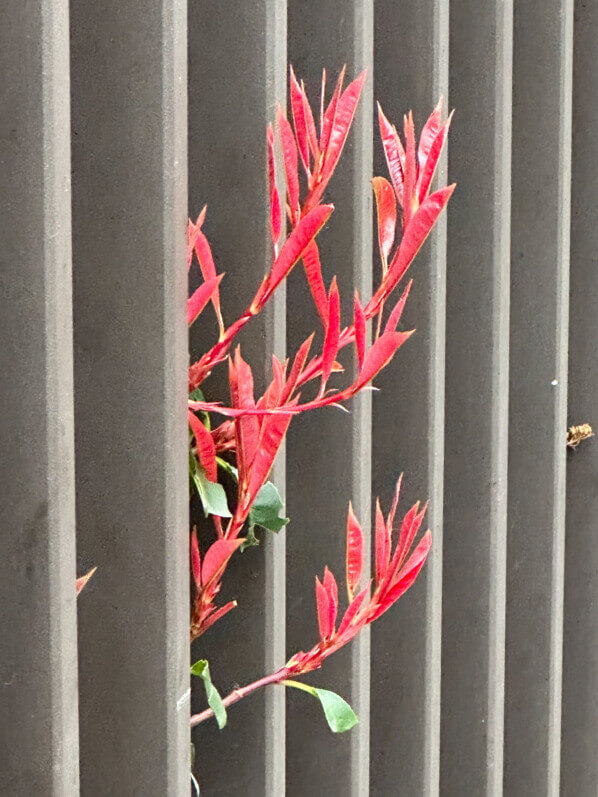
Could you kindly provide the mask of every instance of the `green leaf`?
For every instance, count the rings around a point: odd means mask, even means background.
[[[231,513],[228,507],[225,490],[221,484],[210,481],[207,477],[203,468],[196,462],[194,457],[190,457],[190,475],[200,497],[204,510],[206,516],[210,514],[222,517],[232,517]]]
[[[289,518],[279,516],[283,508],[283,503],[276,487],[272,482],[266,482],[259,491],[249,513],[249,524],[251,529],[257,525],[269,531],[276,533],[289,522]]]
[[[309,693],[318,699],[322,706],[326,719],[331,730],[335,733],[342,733],[347,731],[354,727],[358,722],[358,717],[348,703],[341,697],[337,694],[329,690],[316,688],[300,682],[289,680],[285,680],[284,685],[293,687]]]
[[[227,722],[227,714],[225,706],[217,690],[214,686],[211,680],[208,661],[204,659],[198,661],[191,666],[191,674],[195,676],[199,677],[203,680],[208,704],[213,711],[219,728],[224,728]]]

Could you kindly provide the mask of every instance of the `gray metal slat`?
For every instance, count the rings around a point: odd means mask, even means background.
[[[71,3],[75,354],[76,473],[79,559],[83,566],[99,567],[80,604],[81,785],[83,794],[180,795],[189,789],[188,549],[186,387],[187,355],[185,241],[187,210],[186,155],[186,3],[182,0],[149,0],[142,9],[131,0],[90,4],[75,0]]]
[[[197,214],[205,202],[209,205],[204,229],[211,243],[218,271],[226,272],[221,292],[225,317],[229,324],[246,309],[270,263],[272,248],[269,225],[268,183],[266,168],[266,129],[268,122],[274,122],[277,102],[284,106],[286,94],[286,0],[253,0],[243,3],[225,3],[212,0],[189,6],[189,77],[190,213]],[[204,656],[210,660],[214,681],[222,693],[274,671],[285,662],[285,528],[276,536],[263,533],[260,548],[251,548],[235,557],[226,573],[221,601],[238,598],[239,606],[193,645],[193,661]],[[201,725],[193,733],[197,756],[196,772],[204,794],[261,794],[277,797],[285,792],[285,708],[283,688],[271,687],[234,706],[229,713],[229,727],[222,734],[213,722]],[[258,396],[271,375],[271,353],[285,359],[285,294],[283,285],[261,316],[255,319],[240,338],[242,353],[253,369]],[[216,339],[217,328],[210,317],[195,326],[191,336],[191,354],[197,356]],[[228,400],[227,371],[225,365],[205,384],[209,396]],[[284,495],[284,452],[280,453],[271,477]],[[206,706],[201,683],[193,695],[194,709]]]
[[[512,171],[508,545],[504,794],[559,794],[565,511],[569,247],[571,164],[571,91],[573,36],[573,1],[532,2],[515,0],[514,20],[513,139]]]
[[[373,496],[380,496],[384,510],[391,504],[397,473],[405,471],[402,507],[405,512],[413,501],[431,499],[426,523],[433,533],[433,547],[427,563],[416,584],[394,609],[372,627],[371,794],[438,795],[440,743],[440,663],[442,608],[442,514],[443,492],[446,217],[443,213],[431,241],[418,256],[409,275],[415,282],[406,308],[403,329],[417,328],[415,336],[401,349],[392,365],[376,380],[380,391],[373,397]],[[397,3],[377,1],[375,24],[375,94],[389,119],[400,129],[404,113],[412,108],[418,130],[443,94],[446,102],[448,87],[448,0]],[[376,126],[376,174],[388,175]],[[446,162],[439,168],[439,184],[446,182]],[[379,268],[376,244],[375,268]]]
[[[565,588],[563,663],[561,794],[565,797],[593,797],[598,791],[598,645],[598,549],[596,543],[596,518],[598,510],[598,448],[593,440],[568,455],[567,472]],[[598,275],[596,260],[598,229],[596,222],[596,187],[598,183],[598,163],[596,145],[596,130],[598,126],[598,62],[596,58],[596,38],[598,34],[598,6],[577,0],[575,4],[573,81],[573,152],[572,175],[569,345],[568,424],[590,423],[597,428],[596,397],[598,393],[597,313]]]
[[[512,26],[512,2],[499,0],[482,4],[468,0],[454,0],[450,5],[449,95],[456,110],[449,150],[449,174],[458,184],[448,215],[447,267],[443,610],[440,792],[444,794],[501,795],[503,776],[503,720],[508,420],[509,271]]]
[[[352,403],[350,416],[330,408],[298,419],[291,428],[287,452],[287,483],[288,513],[292,521],[287,532],[288,567],[287,572],[287,651],[309,648],[318,638],[313,580],[328,565],[337,577],[342,606],[344,598],[346,515],[350,499],[366,531],[369,527],[371,466],[370,461],[371,396],[364,394]],[[299,77],[304,79],[315,113],[319,115],[319,97],[322,69],[327,69],[329,97],[339,69],[346,63],[348,68],[347,83],[367,66],[370,73],[347,145],[326,197],[337,206],[319,242],[326,285],[336,273],[343,302],[343,324],[351,312],[353,289],[357,287],[363,300],[371,291],[371,240],[372,88],[373,3],[310,2],[289,2],[288,35],[289,60]],[[338,692],[353,705],[361,721],[348,735],[332,736],[315,701],[293,690],[287,690],[287,795],[305,794],[306,777],[323,793],[334,795],[367,795],[369,775],[369,639],[366,631],[351,646],[335,654],[309,681]],[[300,269],[289,281],[288,352],[292,352],[319,324]],[[306,308],[302,313],[292,312],[295,307]]]
[[[0,429],[2,500],[1,513],[0,592],[3,609],[1,628],[0,703],[2,763],[0,767],[0,792],[18,797],[29,794],[74,797],[79,794],[75,574],[75,530],[72,345],[68,18],[67,3],[60,0],[37,0],[18,10],[5,3],[0,9],[0,91],[2,110],[0,125],[0,190],[4,201],[0,224],[0,287],[2,406]]]

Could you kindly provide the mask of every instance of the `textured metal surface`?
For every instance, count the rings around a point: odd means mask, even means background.
[[[130,0],[87,2],[71,1],[75,387],[78,555],[81,567],[99,567],[80,604],[81,791],[90,797],[139,794],[161,797],[185,794],[189,788],[188,669],[188,519],[186,439],[186,365],[187,359],[185,241],[187,206],[186,165],[186,5],[184,0],[151,0],[142,7]]]
[[[2,653],[0,667],[0,793],[13,796],[73,797],[78,794],[78,751],[75,565],[74,444],[73,436],[69,129],[68,25],[67,2],[41,0],[25,4],[16,15],[10,3],[0,4],[0,192],[3,208],[0,217],[0,306],[1,330],[0,362],[2,405],[0,420],[1,543],[0,548],[0,584]]]
[[[442,531],[444,416],[444,341],[446,217],[444,213],[430,244],[418,255],[410,275],[415,281],[402,324],[403,329],[418,328],[415,335],[398,354],[392,365],[376,381],[381,390],[373,398],[372,465],[372,495],[381,497],[383,509],[391,504],[396,476],[404,470],[403,510],[418,499],[431,501],[426,521],[433,533],[433,549],[419,582],[401,602],[372,628],[371,785],[372,795],[438,795],[440,712],[440,658],[442,590]],[[399,3],[377,0],[375,20],[375,95],[388,117],[399,126],[405,112],[412,110],[419,129],[442,94],[446,100],[448,85],[448,2],[444,0]],[[376,125],[376,174],[387,174]],[[446,164],[439,169],[441,181],[446,177]],[[375,271],[379,270],[378,251],[375,245]]]
[[[598,511],[598,448],[594,441],[589,441],[568,456],[566,531],[561,794],[565,797],[593,797],[598,791],[598,550],[596,531]],[[596,431],[598,424],[597,402],[598,390],[598,313],[598,226],[596,222],[596,203],[598,179],[597,135],[598,117],[598,62],[596,58],[596,38],[598,34],[598,7],[592,3],[577,1],[575,5],[573,111],[573,151],[571,215],[571,251],[568,424],[591,423]]]
[[[571,123],[571,76],[573,40],[573,4],[569,0],[515,1],[514,20],[511,253],[509,462],[508,487],[508,548],[504,794],[559,794],[564,553],[567,386]]]
[[[208,212],[204,228],[212,245],[218,270],[226,273],[222,291],[224,315],[229,324],[246,309],[271,259],[265,141],[267,122],[274,121],[276,104],[285,102],[286,68],[286,3],[281,0],[254,0],[242,3],[227,3],[211,0],[189,6],[189,133],[190,155],[189,186],[191,215],[196,214],[207,201]],[[193,645],[193,659],[205,656],[210,660],[216,685],[224,692],[275,670],[285,662],[284,594],[285,530],[274,539],[266,536],[259,548],[251,548],[233,559],[224,583],[223,596],[237,598],[240,606]],[[284,793],[284,689],[271,687],[230,710],[229,726],[222,734],[213,722],[204,724],[192,733],[197,752],[197,773],[204,795],[254,794],[275,797]],[[285,334],[285,294],[281,292],[241,338],[243,356],[253,367],[257,394],[271,375],[271,353],[284,356]],[[218,329],[210,316],[192,332],[191,352],[198,356],[215,337]],[[209,395],[228,395],[226,367],[215,374],[205,388]],[[271,478],[284,489],[284,467],[280,460]],[[194,708],[205,706],[202,684],[194,695]]]
[[[440,793],[448,795],[498,795],[502,793],[504,660],[507,499],[510,195],[512,2],[496,0],[482,4],[468,0],[454,0],[450,5],[449,97],[456,109],[449,152],[449,175],[459,184],[449,210],[447,234],[446,383],[443,578],[442,688]]]
[[[346,515],[350,499],[366,531],[370,523],[370,448],[371,398],[366,394],[352,403],[350,416],[331,408],[297,420],[290,431],[288,449],[288,506],[291,523],[288,530],[287,633],[289,652],[310,647],[316,641],[317,627],[314,594],[314,577],[328,565],[339,580],[339,594],[344,597]],[[343,304],[343,323],[351,315],[353,290],[357,288],[363,300],[371,293],[371,244],[372,92],[373,2],[303,2],[289,1],[289,59],[299,76],[303,77],[314,108],[318,108],[322,69],[326,67],[330,93],[338,72],[346,62],[349,82],[365,67],[371,70],[341,163],[327,193],[327,201],[337,202],[336,211],[319,239],[325,284],[329,285],[333,275],[337,275]],[[287,696],[287,795],[304,795],[306,772],[322,793],[333,795],[367,795],[369,775],[369,639],[365,633],[350,647],[337,654],[309,681],[338,692],[353,705],[361,721],[350,735],[332,736],[321,715],[321,708],[303,694],[289,689]],[[288,347],[291,352],[319,325],[301,270],[289,282]],[[296,306],[311,308],[300,314],[291,310]],[[345,358],[350,373],[352,359]]]

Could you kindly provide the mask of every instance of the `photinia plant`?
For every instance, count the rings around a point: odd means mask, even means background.
[[[374,177],[372,183],[376,204],[380,271],[373,295],[365,301],[356,292],[352,300],[353,324],[341,328],[341,299],[335,278],[327,288],[324,282],[317,237],[332,216],[334,205],[322,201],[347,139],[366,77],[364,72],[344,89],[344,68],[326,104],[326,77],[323,73],[318,128],[303,84],[290,69],[291,122],[280,107],[277,114],[277,128],[286,188],[284,203],[277,189],[274,128],[267,128],[267,162],[273,262],[243,314],[230,324],[225,323],[219,298],[223,274],[219,274],[203,228],[207,208],[188,227],[187,268],[197,262],[203,280],[187,301],[187,315],[189,326],[211,305],[218,331],[214,345],[189,367],[190,482],[214,528],[211,537],[191,531],[191,564],[194,589],[190,628],[191,641],[199,637],[237,605],[236,600],[219,605],[217,601],[230,559],[249,545],[258,544],[257,526],[276,533],[289,521],[280,515],[283,504],[268,475],[294,416],[326,407],[340,407],[369,386],[414,331],[399,328],[411,284],[396,290],[453,192],[453,185],[430,190],[451,123],[442,119],[442,101],[432,112],[416,141],[412,113],[403,118],[403,139],[378,106],[379,127],[390,178]],[[261,687],[278,684],[302,689],[319,699],[332,731],[347,731],[358,719],[340,696],[295,680],[320,667],[326,659],[389,609],[415,581],[430,551],[431,537],[429,530],[415,543],[426,510],[415,504],[394,530],[401,483],[399,478],[394,502],[385,520],[378,502],[375,523],[375,574],[364,578],[364,533],[350,506],[348,511],[346,580],[348,604],[338,623],[338,582],[327,567],[315,586],[319,640],[308,652],[296,652],[281,669],[221,699],[211,680],[208,664],[204,659],[193,665],[192,672],[203,680],[209,707],[190,718],[192,727],[214,716],[221,728],[226,722],[226,708]],[[301,262],[320,324],[319,345],[314,352],[316,331],[284,363],[272,356],[272,379],[261,396],[255,397],[253,373],[235,340],[242,329],[261,312],[293,268]],[[217,366],[228,368],[229,398],[204,396],[204,381]],[[336,380],[343,371],[338,354],[349,345],[355,350],[355,367],[342,387]],[[234,501],[230,506],[222,481],[234,486]]]

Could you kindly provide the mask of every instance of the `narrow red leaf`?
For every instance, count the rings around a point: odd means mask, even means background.
[[[292,129],[281,108],[278,108],[278,125],[281,138],[287,185],[288,198],[293,218],[298,209],[299,203],[299,188],[297,147]]]
[[[281,281],[287,277],[293,267],[303,255],[306,249],[327,221],[335,207],[330,204],[316,206],[300,220],[287,239],[273,265],[271,272],[263,289],[259,291],[252,305],[252,310],[258,309],[273,292]]]
[[[227,565],[228,561],[234,552],[245,540],[241,538],[232,540],[224,539],[220,539],[212,544],[205,554],[201,572],[201,582],[204,589],[214,580],[217,579]]]
[[[187,301],[187,318],[188,326],[191,326],[204,309],[217,291],[218,287],[223,276],[222,274],[217,277],[212,278],[201,284]]]
[[[401,571],[397,580],[386,594],[383,603],[382,611],[375,615],[378,617],[404,594],[414,583],[425,562],[430,550],[432,541],[431,532],[427,531],[412,554],[407,561]]]
[[[332,628],[330,622],[330,599],[327,591],[316,575],[316,597],[318,624],[320,637],[323,642],[330,638],[332,632]]]
[[[398,506],[402,484],[403,474],[401,474],[398,480],[396,485],[395,492],[392,505],[386,523],[388,530],[389,535],[392,536],[392,532],[394,523],[394,520]]]
[[[373,188],[376,200],[377,212],[378,234],[379,246],[384,266],[386,267],[387,260],[395,238],[397,212],[396,209],[396,200],[393,188],[385,178],[381,177],[374,177],[372,181]]]
[[[294,127],[299,153],[306,173],[310,172],[309,147],[307,125],[305,114],[304,96],[302,89],[297,80],[294,73],[292,65],[290,68],[290,96]]]
[[[396,130],[390,123],[384,114],[378,102],[378,113],[380,133],[388,168],[398,201],[401,206],[403,205],[403,191],[404,173],[405,151]]]
[[[384,334],[395,331],[400,320],[413,283],[411,279],[405,289],[402,295],[391,312],[384,330]]]
[[[355,515],[351,503],[348,510],[347,525],[346,562],[346,576],[347,588],[350,602],[353,600],[354,594],[361,580],[363,572],[364,562],[365,537],[362,529]]]
[[[237,604],[237,600],[232,600],[223,606],[212,613],[202,624],[202,628],[204,632],[206,631],[232,609],[236,608]]]
[[[392,558],[391,569],[392,569],[391,578],[394,578],[401,568],[404,560],[413,543],[422,522],[426,509],[420,512],[420,505],[418,501],[410,509],[405,516],[401,525],[398,542]]]
[[[344,147],[355,113],[366,77],[365,70],[347,87],[338,100],[328,142],[325,151],[325,157],[323,169],[323,180],[328,180],[334,171]]]
[[[352,601],[344,614],[338,629],[337,636],[340,637],[345,633],[356,619],[360,611],[363,607],[365,600],[368,595],[370,588],[370,582],[368,582],[361,591]],[[356,625],[355,632],[365,623],[365,619],[361,619]]]
[[[313,113],[307,97],[306,91],[302,80],[301,86],[303,97],[302,97],[307,128],[308,140],[309,146],[315,163],[319,161],[320,154]]]
[[[280,236],[282,229],[282,214],[279,195],[276,183],[276,174],[274,150],[274,132],[270,124],[267,131],[268,159],[269,189],[270,191],[270,212],[271,232],[273,243],[276,244]]]
[[[329,379],[339,346],[340,330],[340,299],[336,281],[334,277],[331,286],[328,299],[328,317],[325,338],[322,351],[322,373],[320,395],[324,393],[328,379]]]
[[[318,248],[316,242],[312,241],[305,250],[303,257],[303,261],[306,275],[310,290],[317,310],[325,327],[327,322],[328,312],[328,300],[325,287],[322,276],[322,272]]]
[[[277,453],[291,421],[292,414],[282,414],[263,416],[258,447],[250,469],[247,496],[246,508],[251,504],[267,479]]]
[[[327,593],[329,601],[329,625],[331,630],[331,634],[334,634],[335,627],[338,608],[338,588],[334,576],[326,565],[324,576],[323,585]]]
[[[389,332],[384,334],[378,338],[370,349],[367,355],[363,366],[360,372],[356,387],[359,389],[369,382],[374,376],[388,364],[398,349],[411,335],[412,331],[406,332]]]
[[[405,151],[404,178],[403,217],[403,223],[404,229],[406,229],[413,214],[417,208],[417,198],[415,194],[416,178],[416,173],[415,133],[412,113],[411,112],[404,118],[404,130],[406,146]]]
[[[217,482],[217,474],[216,451],[214,442],[210,432],[193,412],[188,411],[188,420],[196,441],[199,458],[200,463],[204,470],[208,479],[212,482]]]
[[[199,590],[201,587],[201,562],[197,536],[197,530],[194,526],[191,536],[191,560],[192,572],[196,588]]]
[[[286,403],[292,395],[298,381],[300,375],[305,365],[313,339],[314,332],[310,337],[306,339],[299,349],[296,355],[288,378],[285,386],[281,394],[281,404]]]
[[[325,111],[321,111],[320,150],[325,155],[328,146],[333,125],[335,120],[338,102],[341,96],[342,89],[346,68],[344,65],[338,77],[332,97]],[[323,109],[324,103],[325,77],[325,71],[323,77],[321,104],[321,109]]]
[[[356,291],[354,301],[354,319],[355,343],[359,370],[361,371],[365,359],[366,347],[366,319],[364,311]]]
[[[197,235],[195,241],[195,251],[200,267],[204,281],[206,282],[216,277],[216,270],[210,246],[206,237],[202,231],[198,229]],[[222,321],[219,292],[215,292],[212,297],[212,300],[220,325],[222,325]]]
[[[376,554],[375,558],[376,576],[376,584],[379,585],[382,581],[388,570],[390,559],[390,547],[391,543],[390,536],[390,532],[384,520],[381,509],[379,500],[376,501],[376,519],[375,526],[376,530],[375,539],[375,548]]]
[[[394,289],[413,261],[419,250],[425,241],[438,217],[448,202],[455,188],[454,184],[438,190],[426,198],[413,216],[408,226],[405,230],[401,243],[390,264],[387,278],[382,282],[366,309],[366,315],[376,311],[383,299]]]
[[[441,155],[447,138],[452,116],[452,112],[448,119],[439,131],[432,143],[426,160],[421,170],[418,180],[418,189],[419,201],[421,204],[429,192],[432,181]]]
[[[441,97],[438,103],[430,115],[423,128],[420,135],[417,155],[419,168],[422,169],[428,157],[432,144],[441,128],[442,109],[443,103],[443,98]]]

